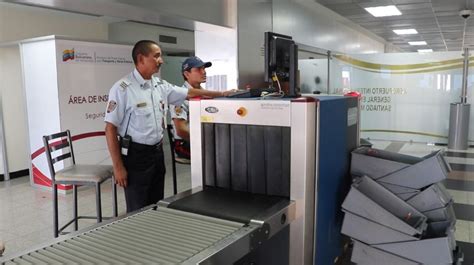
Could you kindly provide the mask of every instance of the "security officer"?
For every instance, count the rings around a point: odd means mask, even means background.
[[[170,115],[173,122],[173,130],[175,141],[175,145],[174,147],[176,155],[176,161],[182,163],[189,163],[190,153],[189,120],[188,122],[189,112],[189,103],[186,99],[182,105],[170,105]],[[205,69],[213,65],[211,62],[204,62],[199,58],[195,56],[186,59],[182,64],[182,74],[185,81],[183,86],[187,89],[193,88],[202,89],[201,84],[205,82],[207,78]]]
[[[148,40],[141,40],[134,45],[132,52],[132,57],[136,68],[129,74],[118,81],[111,87],[105,118],[106,125],[105,130],[107,143],[113,164],[114,176],[117,184],[124,187],[127,208],[127,212],[131,212],[150,204],[156,203],[164,197],[164,182],[165,168],[162,144],[164,121],[168,104],[181,105],[186,98],[198,96],[218,97],[226,95],[230,92],[211,91],[199,89],[188,89],[175,86],[152,75],[158,72],[163,62],[161,50],[156,42]],[[120,140],[116,138],[120,135]]]

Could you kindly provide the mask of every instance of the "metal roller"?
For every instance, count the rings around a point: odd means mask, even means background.
[[[184,263],[204,250],[208,251],[219,242],[242,229],[245,224],[183,212],[159,206],[156,210],[150,209],[135,214],[108,224],[102,225],[92,230],[66,237],[52,244],[32,251],[17,257],[5,260],[2,264],[109,264],[151,263],[155,264],[164,263],[171,264]],[[253,230],[246,227],[244,232],[239,234],[247,234]]]

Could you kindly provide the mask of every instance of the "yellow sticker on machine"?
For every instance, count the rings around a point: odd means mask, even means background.
[[[213,117],[209,116],[201,116],[201,122],[213,122]]]

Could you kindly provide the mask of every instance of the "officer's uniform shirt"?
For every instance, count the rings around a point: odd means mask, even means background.
[[[186,100],[180,105],[171,105],[169,106],[169,110],[171,118],[171,122],[173,129],[174,138],[178,140],[182,140],[182,138],[178,136],[177,131],[174,124],[173,119],[177,119],[188,120],[189,114],[189,102],[190,101]],[[183,86],[183,88],[189,89],[193,87],[187,82],[185,82]]]
[[[154,145],[162,141],[167,108],[169,104],[181,105],[187,97],[188,89],[176,86],[158,78],[153,76],[151,80],[144,80],[136,68],[134,71],[114,84],[109,93],[109,100],[104,120],[116,126],[118,130],[119,135],[123,137],[126,133],[131,136],[133,142],[149,145]]]

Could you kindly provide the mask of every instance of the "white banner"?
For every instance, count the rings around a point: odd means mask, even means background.
[[[43,148],[42,136],[69,129],[73,137],[76,162],[83,164],[110,164],[104,133],[105,124],[103,120],[108,98],[108,93],[112,85],[122,77],[133,70],[133,64],[131,56],[132,46],[103,43],[67,40],[53,38],[48,40],[26,43],[22,44],[22,55],[24,67],[24,76],[27,101],[30,142],[30,146],[32,154],[32,173],[34,183],[41,186],[50,186],[50,176]],[[48,112],[42,111],[46,109],[52,109]],[[70,187],[61,187],[66,190]]]
[[[133,70],[133,63],[131,55],[132,46],[99,43],[58,40],[56,44],[58,81],[59,91],[60,121],[62,130],[70,129],[73,135],[83,135],[80,142],[74,146],[77,160],[82,163],[91,164],[103,163],[108,160],[109,156],[103,135],[105,124],[104,119],[109,90],[116,81]],[[71,52],[75,55],[72,59],[63,55]]]

